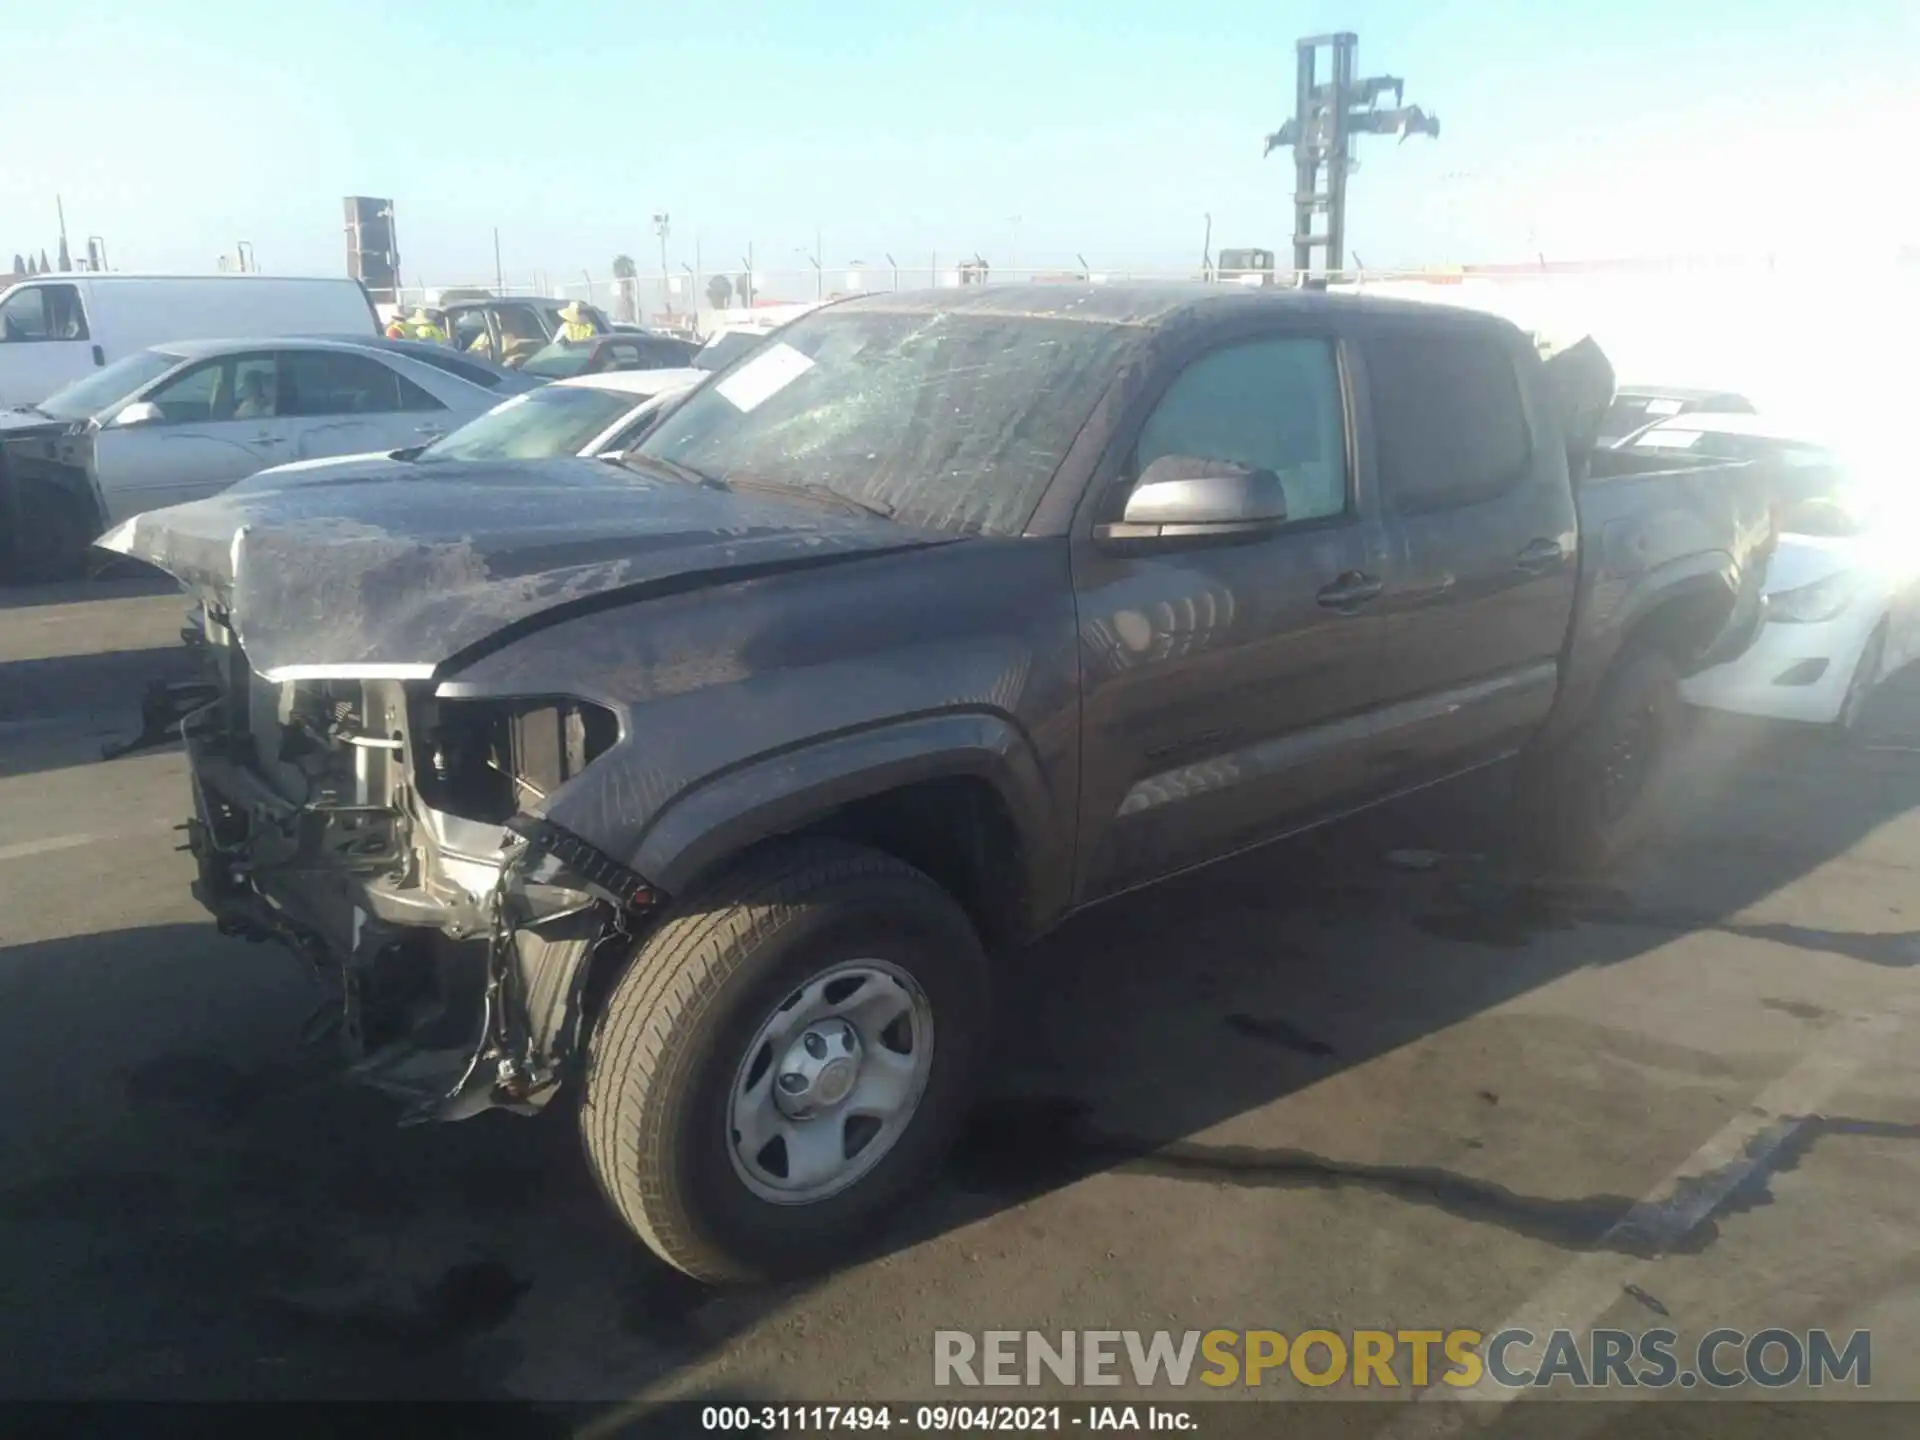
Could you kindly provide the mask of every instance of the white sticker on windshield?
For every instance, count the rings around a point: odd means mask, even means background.
[[[1683,409],[1683,401],[1671,399],[1654,399],[1647,402],[1645,409],[1646,415],[1666,417],[1681,414]]]
[[[762,347],[757,354],[715,387],[721,395],[742,412],[750,412],[813,367],[814,361],[785,343],[771,342]]]
[[[1636,443],[1650,447],[1683,449],[1695,446],[1701,438],[1701,432],[1688,430],[1651,429],[1642,434]]]

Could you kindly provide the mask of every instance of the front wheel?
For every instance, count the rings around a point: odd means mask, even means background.
[[[589,1161],[604,1192],[635,1233],[665,1260],[698,1279],[723,1283],[805,1272],[832,1264],[870,1239],[875,1223],[936,1171],[968,1102],[989,1013],[987,965],[974,929],[956,902],[924,874],[884,854],[832,841],[804,841],[772,847],[686,899],[640,948],[611,994],[590,1047],[581,1122]]]

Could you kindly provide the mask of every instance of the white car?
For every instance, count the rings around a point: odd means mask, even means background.
[[[374,305],[360,283],[350,278],[307,278],[236,274],[178,276],[105,272],[48,274],[12,283],[0,279],[0,406],[32,404],[141,350],[178,339],[217,336],[337,335],[371,338],[380,333]]]
[[[293,338],[184,341],[138,351],[0,421],[7,482],[15,488],[22,517],[9,565],[21,578],[50,579],[79,571],[93,539],[135,514],[205,498],[276,461],[325,457],[430,441],[495,405],[511,376],[461,359],[426,361],[371,334],[361,338]]]
[[[1852,730],[1876,685],[1914,659],[1920,634],[1920,561],[1914,543],[1916,510],[1895,490],[1877,487],[1881,478],[1860,471],[1839,449],[1811,440],[1802,432],[1761,415],[1693,413],[1662,420],[1627,437],[1619,447],[1754,461],[1768,466],[1778,478],[1779,539],[1765,579],[1766,620],[1747,652],[1686,679],[1681,693],[1695,706]]]
[[[260,471],[235,488],[248,491],[321,480],[350,467],[361,475],[388,465],[396,468],[435,463],[549,458],[568,454],[590,457],[621,452],[634,443],[665,402],[708,377],[705,370],[684,368],[609,372],[554,382],[513,396],[432,444],[291,463]]]

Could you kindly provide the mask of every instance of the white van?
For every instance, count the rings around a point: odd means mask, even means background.
[[[103,272],[51,274],[24,279],[0,290],[0,409],[36,403],[95,369],[147,347],[172,341],[300,335],[370,336],[380,332],[371,298],[356,279],[300,278],[256,275],[168,276]]]

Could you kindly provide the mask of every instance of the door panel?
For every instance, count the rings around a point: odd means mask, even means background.
[[[274,446],[260,444],[264,422],[250,420],[171,425],[164,423],[103,431],[94,439],[95,462],[111,520],[204,497],[282,459]]]
[[[1117,519],[1133,477],[1160,454],[1194,455],[1271,469],[1283,480],[1295,526],[1249,543],[1130,554],[1105,552],[1090,538],[1075,541],[1073,563],[1081,632],[1083,772],[1080,899],[1091,900],[1259,842],[1337,808],[1363,780],[1382,631],[1368,604],[1327,605],[1321,593],[1347,575],[1378,575],[1386,559],[1384,530],[1349,477],[1346,411],[1334,346],[1324,338],[1287,336],[1247,341],[1202,355],[1179,369],[1132,441],[1118,481],[1096,506],[1096,519]]]
[[[1526,359],[1502,332],[1475,325],[1451,332],[1424,325],[1416,330],[1372,332],[1364,348],[1386,519],[1397,564],[1379,608],[1386,623],[1383,701],[1394,708],[1396,737],[1385,755],[1415,778],[1432,778],[1515,748],[1547,716],[1556,690],[1558,661],[1571,621],[1577,574],[1576,514],[1563,456],[1550,426],[1536,433],[1537,406],[1524,379]]]

